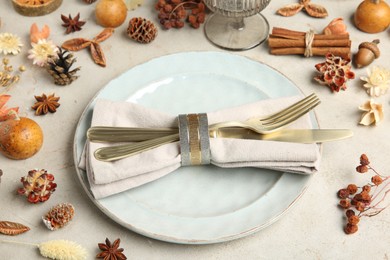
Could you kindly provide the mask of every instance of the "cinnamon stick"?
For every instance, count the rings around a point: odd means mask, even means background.
[[[307,48],[311,48],[311,51],[314,56],[324,56],[329,53],[346,58],[350,57],[351,42],[349,38],[349,34],[331,35],[318,34],[314,34],[311,43],[308,44],[306,41],[306,32],[301,32],[278,27],[274,27],[272,30],[272,34],[270,34],[268,41],[270,49],[270,53],[276,55],[305,54]]]
[[[337,56],[339,56],[345,58],[349,58],[350,56],[350,48],[348,47],[312,47],[312,50],[313,56],[324,56],[328,53],[331,53]],[[274,48],[270,49],[270,53],[274,55],[285,55],[300,54],[304,54],[306,48],[297,47],[294,47],[290,48]]]
[[[304,38],[298,39],[287,39],[270,36],[268,40],[269,47],[271,48],[292,47],[305,47],[306,45],[305,40]],[[312,45],[312,47],[350,47],[352,42],[348,39],[333,39],[329,40],[317,39],[314,38]]]
[[[306,33],[307,32],[304,32],[296,31],[278,27],[273,27],[271,35],[274,36],[285,38],[296,39],[300,39],[301,37],[305,37]],[[321,39],[325,40],[338,39],[349,39],[349,34],[335,34],[331,35],[319,34],[315,34],[313,39]]]

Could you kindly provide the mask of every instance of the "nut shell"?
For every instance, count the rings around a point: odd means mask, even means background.
[[[379,40],[375,40],[371,42],[364,42],[359,45],[359,49],[358,53],[354,56],[354,61],[357,67],[360,68],[366,66],[370,64],[377,58],[380,56],[380,51],[377,45],[379,42]]]
[[[57,9],[62,4],[62,0],[50,0],[46,1],[42,4],[33,5],[29,4],[26,4],[25,1],[19,0],[12,0],[13,5],[15,10],[20,14],[26,16],[42,16],[51,13]]]

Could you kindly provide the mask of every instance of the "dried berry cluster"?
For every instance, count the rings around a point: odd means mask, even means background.
[[[202,0],[158,0],[155,5],[155,9],[159,11],[158,17],[161,23],[165,29],[176,28],[182,28],[186,21],[194,28],[199,28],[200,24],[204,23],[205,19],[205,6]]]
[[[339,204],[345,211],[347,222],[344,230],[346,234],[352,234],[358,231],[358,224],[361,217],[371,217],[377,215],[387,207],[381,207],[380,204],[384,201],[385,197],[390,190],[389,188],[390,182],[386,182],[390,179],[390,176],[383,176],[370,166],[369,158],[363,153],[360,157],[360,164],[356,167],[356,171],[360,173],[365,173],[371,170],[374,172],[370,182],[360,188],[355,184],[350,184],[345,188],[340,189],[338,192],[338,196],[340,200]],[[384,183],[386,185],[380,185]]]

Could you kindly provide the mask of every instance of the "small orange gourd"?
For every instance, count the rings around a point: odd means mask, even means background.
[[[0,122],[0,152],[8,158],[20,160],[21,159],[26,159],[36,154],[40,149],[43,143],[43,134],[42,130],[38,124],[34,120],[24,117],[20,117],[20,120],[14,120],[12,119]]]
[[[354,22],[356,27],[362,31],[369,33],[377,33],[385,30],[389,27],[390,23],[390,6],[383,0],[365,0],[360,3],[356,10],[354,14]]]

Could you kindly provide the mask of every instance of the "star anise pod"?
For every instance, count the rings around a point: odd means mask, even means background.
[[[123,248],[119,248],[120,240],[119,238],[115,240],[112,244],[108,238],[106,238],[105,243],[98,243],[98,245],[99,249],[103,252],[98,253],[95,258],[98,258],[106,260],[124,260],[128,258],[122,253],[124,250]]]
[[[36,102],[32,107],[32,109],[36,110],[35,115],[43,115],[49,113],[47,112],[55,113],[57,108],[61,105],[58,102],[60,98],[61,97],[55,97],[55,95],[54,93],[48,96],[46,94],[42,94],[42,96],[34,96],[36,100]]]
[[[68,17],[64,16],[66,15],[61,14],[61,18],[64,23],[64,24],[61,25],[64,27],[66,27],[66,33],[68,34],[72,32],[80,31],[81,30],[83,25],[85,25],[86,21],[80,21],[80,13],[78,13],[73,19],[70,13]]]

